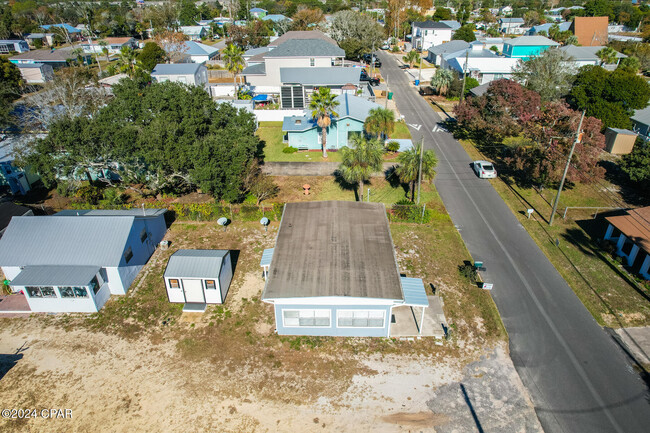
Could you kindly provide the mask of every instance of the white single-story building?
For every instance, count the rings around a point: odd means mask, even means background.
[[[9,54],[14,52],[19,53],[28,52],[30,49],[27,42],[23,40],[0,40],[0,54]]]
[[[207,87],[208,81],[208,73],[205,65],[197,63],[180,63],[176,64],[160,64],[156,65],[151,73],[151,77],[158,82],[174,81],[189,85],[193,85]]]
[[[615,243],[616,247],[616,254],[625,259],[627,266],[647,280],[650,280],[650,206],[640,208],[627,210],[624,215],[611,216],[605,218],[608,224],[604,239]]]
[[[194,41],[200,40],[208,36],[208,28],[205,26],[181,26],[179,30],[191,40]]]
[[[183,303],[188,307],[183,310],[198,311],[204,311],[206,304],[224,304],[232,278],[233,272],[230,250],[195,250],[183,249],[175,252],[170,258],[164,274],[164,279],[169,301],[173,303]]]
[[[276,330],[279,335],[341,336],[354,337],[390,337],[393,308],[403,306],[422,308],[422,318],[429,304],[422,279],[400,277],[384,204],[340,201],[314,202],[290,203],[285,205],[275,247],[263,255],[261,265],[267,278],[262,297],[263,301],[274,305]]]
[[[20,64],[16,65],[20,71],[21,74],[24,80],[27,84],[43,84],[50,81],[54,79],[54,74],[52,66],[42,63],[32,63],[30,64]]]
[[[124,295],[138,273],[153,253],[166,232],[165,209],[134,209],[130,210],[65,210],[53,216],[29,216],[13,217],[0,241],[0,266],[14,292],[24,292],[32,312],[98,312],[112,294]]]
[[[106,48],[110,54],[116,54],[120,52],[123,47],[129,47],[133,49],[138,48],[138,44],[135,38],[131,37],[107,37],[103,39],[91,41],[81,44],[84,53],[103,54],[103,49]]]

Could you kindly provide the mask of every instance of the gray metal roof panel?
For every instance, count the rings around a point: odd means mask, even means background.
[[[281,83],[297,83],[305,85],[319,85],[326,86],[352,84],[358,85],[360,81],[361,68],[345,67],[301,67],[297,68],[280,68]]]
[[[468,42],[461,40],[454,40],[449,42],[448,42],[429,48],[429,52],[435,55],[437,55],[461,51],[470,47],[470,45]]]
[[[438,22],[430,20],[426,20],[428,21],[417,22],[413,22],[412,25],[416,27],[422,28],[433,29],[450,29],[453,27],[443,22]]]
[[[260,263],[261,267],[265,266],[269,266],[271,262],[273,256],[274,248],[269,248],[271,249],[264,249]]]
[[[631,116],[631,120],[638,123],[646,125],[650,125],[650,106],[646,107],[646,108],[638,110],[635,111],[633,116]]]
[[[264,299],[340,296],[379,299],[404,300],[385,208],[383,204],[339,201],[286,203],[269,271],[269,275],[263,295]]]
[[[177,64],[157,64],[151,73],[152,76],[159,75],[192,75],[196,73],[202,65],[197,63],[179,63]]]
[[[26,266],[11,282],[10,286],[87,286],[95,275],[96,275],[100,268],[96,266],[73,266],[68,265],[64,266]]]
[[[242,75],[265,75],[266,73],[265,63],[260,63],[258,64],[254,64],[247,67],[242,70]]]
[[[424,285],[422,279],[416,278],[400,277],[400,281],[404,297],[404,305],[415,306],[428,307],[429,303]]]
[[[176,251],[170,258],[164,276],[170,278],[218,278],[223,258],[230,252],[227,250],[197,250],[183,249]]]
[[[303,131],[311,129],[316,127],[317,125],[316,121],[312,118],[307,116],[286,116],[283,120],[282,131]]]
[[[74,218],[67,216],[22,216],[13,217],[0,241],[0,266],[70,265],[87,266],[101,266],[116,267],[120,263],[135,217],[131,216],[86,216],[82,218]]]
[[[135,208],[131,209],[114,210],[102,209],[87,209],[83,210],[65,209],[55,214],[55,216],[120,216],[149,217],[156,217],[167,212],[167,209],[147,208],[143,209],[139,208]]]
[[[341,57],[345,56],[345,51],[337,46],[321,39],[293,39],[283,43],[276,48],[270,51],[264,55],[265,58],[274,57]]]

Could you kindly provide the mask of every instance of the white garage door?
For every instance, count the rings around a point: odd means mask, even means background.
[[[194,280],[183,279],[183,286],[185,294],[185,298],[187,303],[205,303],[203,288],[202,283],[200,279]]]

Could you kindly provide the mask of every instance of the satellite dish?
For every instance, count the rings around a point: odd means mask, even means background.
[[[217,224],[223,226],[224,230],[225,231],[227,223],[228,223],[228,219],[226,217],[222,217],[217,220]]]
[[[268,230],[268,226],[270,222],[270,220],[268,218],[264,217],[260,220],[260,224],[264,226],[266,231]]]

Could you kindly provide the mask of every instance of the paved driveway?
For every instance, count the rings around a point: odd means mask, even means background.
[[[394,92],[398,109],[409,125],[415,141],[424,138],[425,148],[435,150],[439,160],[435,184],[447,209],[474,259],[484,261],[488,278],[495,285],[492,293],[509,335],[511,356],[519,374],[530,395],[542,425],[547,432],[650,432],[650,409],[647,386],[631,368],[622,352],[595,321],[528,234],[488,181],[477,179],[470,167],[471,160],[458,142],[448,132],[436,131],[440,118],[410,84],[404,72],[398,69],[396,60],[382,52],[383,75],[388,77],[390,90]]]

